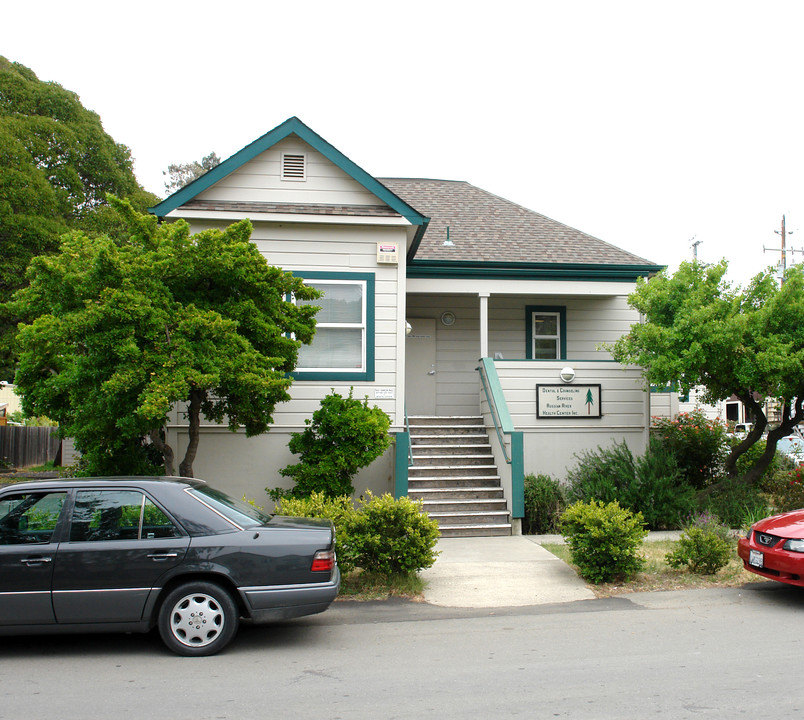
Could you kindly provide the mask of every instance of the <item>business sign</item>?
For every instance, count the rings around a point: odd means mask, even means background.
[[[600,400],[601,384],[589,385],[573,385],[537,385],[537,418],[598,418],[602,417]]]

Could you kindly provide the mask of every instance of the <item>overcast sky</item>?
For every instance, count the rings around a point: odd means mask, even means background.
[[[782,214],[787,214],[788,246],[804,248],[804,101],[804,1],[560,1],[497,2],[407,1],[276,2],[143,0],[135,3],[38,1],[5,4],[0,17],[0,54],[79,94],[83,105],[99,114],[109,135],[131,148],[140,184],[164,198],[163,172],[170,163],[195,161],[214,150],[224,159],[294,114],[373,176],[461,179],[670,268],[692,257],[691,239],[699,241],[699,260],[729,259],[731,279],[743,284],[757,271],[780,260],[779,246]]]

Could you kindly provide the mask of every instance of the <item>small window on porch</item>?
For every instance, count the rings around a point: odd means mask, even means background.
[[[554,307],[528,306],[526,310],[527,334],[527,344],[526,355],[527,359],[538,359],[553,360],[566,358],[566,309],[562,307]]]

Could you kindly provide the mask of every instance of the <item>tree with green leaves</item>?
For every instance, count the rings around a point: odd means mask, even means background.
[[[737,462],[768,430],[765,450],[741,477],[746,484],[755,484],[773,460],[778,440],[791,432],[804,418],[804,273],[799,265],[789,268],[781,288],[771,271],[760,273],[744,289],[736,288],[724,280],[728,263],[722,261],[714,266],[683,262],[675,274],[662,273],[648,281],[641,281],[629,299],[629,304],[643,315],[645,321],[636,325],[612,347],[613,357],[623,363],[635,363],[644,367],[644,378],[651,385],[665,386],[675,382],[683,393],[696,386],[705,388],[704,401],[713,403],[736,395],[756,419],[752,432],[732,449],[724,464],[731,480],[738,476]],[[770,428],[762,403],[763,399],[776,399],[782,404],[781,423]]]
[[[63,238],[59,254],[34,258],[28,272],[29,285],[17,292],[9,308],[23,318],[18,335],[20,358],[16,379],[26,413],[57,419],[64,435],[74,437],[88,474],[153,473],[155,462],[173,475],[174,451],[166,442],[164,428],[172,407],[183,407],[189,424],[189,443],[178,473],[190,477],[199,442],[201,416],[252,436],[269,430],[275,405],[287,400],[299,347],[313,338],[317,306],[289,302],[290,295],[312,301],[319,293],[288,272],[270,266],[250,239],[251,225],[246,219],[223,230],[214,229],[191,235],[187,222],[159,223],[155,217],[137,213],[127,201],[110,198],[128,232],[127,238],[96,237],[75,230]]]
[[[110,214],[105,202],[107,192],[130,199],[135,208],[144,210],[158,199],[142,189],[134,176],[130,151],[126,146],[115,142],[104,130],[98,115],[82,106],[78,96],[54,82],[43,82],[28,68],[0,57],[0,249],[0,299],[6,299],[24,284],[25,270],[34,256],[56,252],[61,234],[79,228],[91,232],[104,232]],[[12,339],[17,317],[0,314],[0,379],[11,380],[13,373]]]
[[[170,195],[220,164],[221,160],[214,151],[200,160],[182,164],[173,164],[169,165],[167,170],[162,173],[170,179],[164,183],[166,190]]]
[[[316,492],[323,492],[328,498],[354,494],[352,479],[360,469],[367,466],[383,454],[392,441],[389,435],[390,420],[383,410],[377,406],[369,407],[367,396],[362,401],[354,397],[352,387],[347,398],[334,391],[321,400],[319,409],[314,412],[311,419],[305,420],[307,426],[303,432],[292,434],[288,449],[299,456],[299,461],[280,470],[280,475],[294,479],[295,487],[288,492],[278,488],[268,491],[274,499],[286,495],[304,497]]]

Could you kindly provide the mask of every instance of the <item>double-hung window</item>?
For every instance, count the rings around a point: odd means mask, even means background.
[[[527,359],[566,359],[566,308],[554,306],[527,306],[526,311],[527,335]]]
[[[316,332],[311,344],[301,346],[294,376],[300,380],[374,380],[374,275],[370,273],[296,272],[298,276],[303,277],[305,284],[321,291],[321,297],[315,300],[296,301],[302,304],[315,305],[321,308],[316,317]]]

